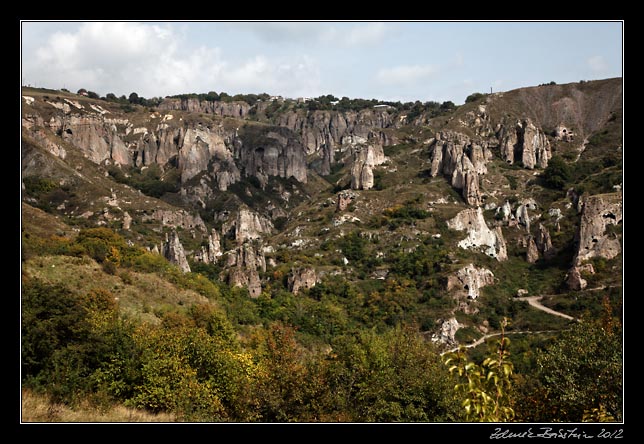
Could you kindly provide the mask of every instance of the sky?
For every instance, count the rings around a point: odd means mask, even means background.
[[[64,22],[22,21],[21,26],[21,76],[23,85],[55,89],[65,88],[73,92],[83,87],[104,97],[107,93],[129,96],[132,92],[147,98],[187,93],[225,92],[231,94],[265,93],[293,98],[325,95],[391,101],[451,101],[460,105],[473,92],[500,92],[554,81],[558,84],[623,76],[623,21],[567,22],[453,22],[311,22]]]

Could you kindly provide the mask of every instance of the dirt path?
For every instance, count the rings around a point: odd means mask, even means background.
[[[556,311],[547,307],[543,305],[539,302],[544,296],[530,296],[526,297],[515,298],[518,300],[524,300],[528,302],[532,306],[538,309],[553,315],[562,317],[569,320],[576,320],[572,316]]]
[[[499,336],[503,333],[500,332],[485,335],[470,344],[462,345],[465,348],[472,348],[482,344],[488,339],[494,337]],[[543,331],[506,331],[504,335],[509,336],[519,334],[527,334],[550,333],[558,332],[561,330],[545,330]],[[461,345],[453,348],[445,351],[441,353],[441,356],[445,355],[445,354],[457,351]]]
[[[544,312],[570,320],[577,320],[576,318],[549,308],[541,304],[539,301],[547,295],[536,295],[538,296],[519,297],[515,299],[519,300],[523,300],[528,302],[531,306]],[[489,338],[502,335],[498,332],[496,333],[488,334],[483,336],[474,342],[462,346],[466,348],[472,348],[482,344]],[[506,335],[523,334],[530,334],[554,332],[558,330],[548,330],[544,331],[514,331],[506,332]],[[604,286],[594,288],[585,290],[586,291],[596,291],[603,290],[610,287]],[[441,356],[447,353],[454,352],[458,350],[460,346],[441,353]]]

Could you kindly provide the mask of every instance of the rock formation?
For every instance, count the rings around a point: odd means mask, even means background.
[[[574,140],[574,133],[567,128],[562,124],[559,124],[555,129],[554,135],[554,139],[558,141],[570,142]]]
[[[460,292],[465,292],[470,300],[478,298],[480,294],[479,290],[483,287],[494,283],[494,275],[489,269],[476,267],[472,264],[470,264],[458,270],[455,274],[448,277],[447,288],[448,291],[456,290]]]
[[[358,112],[352,111],[340,112],[326,111],[290,112],[279,115],[275,121],[277,125],[287,128],[301,135],[307,155],[316,154],[319,160],[312,163],[312,167],[319,173],[323,175],[328,175],[334,162],[334,152],[344,144],[350,144],[358,141],[380,146],[389,145],[397,142],[392,136],[381,130],[395,125],[391,115],[387,110],[365,109]]]
[[[455,318],[451,318],[442,322],[441,326],[440,331],[432,336],[432,341],[449,346],[458,345],[455,336],[457,331],[461,326]]]
[[[127,211],[125,211],[123,217],[123,222],[122,228],[125,230],[129,231],[131,227],[132,219],[132,218]]]
[[[155,221],[160,222],[163,227],[179,228],[180,227],[186,230],[196,229],[204,233],[208,232],[205,225],[199,214],[192,215],[184,210],[167,210],[157,209],[151,214],[144,214],[142,217],[142,222]]]
[[[576,291],[582,290],[587,287],[587,281],[582,278],[580,268],[574,265],[569,271],[566,276],[565,281],[569,289]]]
[[[218,232],[214,229],[212,229],[207,241],[207,245],[202,245],[201,249],[195,253],[194,261],[202,262],[208,264],[215,264],[218,260],[219,257],[223,255],[221,248],[220,238]]]
[[[539,258],[539,251],[536,244],[533,236],[528,234],[526,242],[527,246],[526,257],[527,262],[531,263],[535,263]]]
[[[487,146],[472,141],[466,135],[451,131],[438,132],[430,147],[431,165],[430,174],[433,178],[440,174],[449,178],[451,184],[454,188],[462,190],[462,194],[467,203],[474,206],[481,205],[481,195],[479,187],[479,176],[487,172],[486,163],[492,155]]]
[[[301,289],[307,289],[311,288],[315,286],[317,282],[317,275],[314,269],[310,268],[300,268],[292,270],[292,271],[288,278],[288,285],[289,289],[293,294],[297,295]]]
[[[256,298],[261,294],[262,287],[258,269],[264,273],[266,270],[266,262],[264,254],[260,243],[246,242],[237,247],[236,249],[227,253],[226,267],[228,268],[228,283],[235,286],[247,288],[251,297]]]
[[[221,165],[222,163],[226,165],[226,171],[230,172],[230,178],[237,182],[241,176],[234,162],[232,151],[228,149],[221,134],[202,127],[187,129],[183,138],[181,147],[178,152],[178,165],[181,172],[181,181],[184,183],[201,172],[208,171],[211,160]],[[234,182],[226,182],[222,184],[225,189]],[[219,168],[213,172],[216,177],[219,169]]]
[[[535,167],[546,168],[549,160],[552,157],[550,144],[544,133],[538,129],[530,119],[524,119],[517,122],[514,126],[510,125],[502,125],[498,135],[501,156],[507,163],[512,164],[517,160],[521,161],[523,166],[528,169],[534,169]]]
[[[516,208],[515,216],[516,220],[519,224],[524,226],[527,232],[530,232],[530,218],[528,212],[528,205],[521,204]]]
[[[483,216],[483,211],[481,207],[461,211],[452,219],[447,222],[448,228],[460,231],[467,231],[467,237],[458,243],[460,248],[469,249],[479,249],[500,261],[507,260],[507,249],[500,226],[492,230],[488,227]]]
[[[247,116],[251,108],[248,103],[240,101],[231,102],[198,100],[197,98],[166,98],[159,104],[158,109],[164,111],[178,110],[206,114],[212,114],[227,117],[233,117],[242,118]]]
[[[336,211],[341,212],[345,211],[354,200],[357,197],[355,193],[346,191],[342,191],[337,194]]]
[[[556,253],[553,247],[550,234],[546,227],[540,223],[538,229],[535,239],[537,249],[544,259],[551,259]]]
[[[184,249],[175,230],[172,230],[169,235],[166,232],[166,239],[163,245],[162,253],[165,258],[172,263],[177,265],[183,272],[190,272],[191,270],[186,258]]]
[[[241,147],[237,149],[236,157],[245,176],[253,176],[259,179],[260,183],[265,186],[269,177],[274,176],[286,178],[293,177],[302,184],[307,182],[306,150],[293,132],[286,128],[272,127],[249,127],[243,127],[239,134],[239,141],[241,141]]]
[[[373,188],[374,184],[374,179],[373,168],[384,163],[385,159],[384,153],[381,146],[375,146],[369,145],[365,147],[361,146],[353,148],[353,164],[351,170],[351,188],[355,190],[361,189],[366,190]]]
[[[264,217],[253,211],[248,207],[244,205],[239,208],[235,218],[230,219],[222,225],[222,234],[232,237],[240,244],[250,240],[260,239],[263,235],[272,233],[274,229],[273,225],[269,219]]]
[[[617,235],[611,232],[610,227],[622,223],[622,200],[621,193],[614,193],[586,197],[583,203],[579,232],[579,246],[573,262],[577,265],[594,257],[601,257],[607,259],[611,259],[621,253],[621,243]]]
[[[591,263],[585,263],[589,258],[600,257],[607,259],[612,259],[621,253],[621,242],[616,233],[612,232],[611,227],[622,223],[622,198],[621,193],[612,193],[586,197],[583,201],[581,211],[581,218],[579,230],[577,237],[578,244],[572,267],[568,272],[565,282],[571,290],[582,290],[587,287],[587,282],[582,276],[582,271],[593,275],[594,271]]]

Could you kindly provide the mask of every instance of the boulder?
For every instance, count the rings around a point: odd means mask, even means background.
[[[452,219],[447,222],[448,228],[460,231],[467,231],[467,237],[458,243],[459,247],[465,249],[478,249],[495,258],[500,261],[507,260],[507,249],[501,228],[497,226],[494,230],[490,229],[487,225],[483,216],[483,211],[481,207],[467,209],[460,212]]]

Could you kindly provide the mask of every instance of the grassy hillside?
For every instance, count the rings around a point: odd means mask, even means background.
[[[307,183],[272,176],[265,185],[250,175],[222,190],[204,186],[200,175],[180,185],[176,159],[164,165],[120,167],[94,162],[43,124],[41,133],[23,130],[21,246],[23,421],[360,422],[456,422],[473,420],[461,407],[468,395],[454,390],[459,378],[448,370],[446,351],[459,345],[481,344],[462,351],[460,360],[482,366],[487,357],[498,353],[501,334],[511,339],[505,346],[513,370],[507,377],[503,405],[515,412],[503,420],[538,422],[621,420],[622,256],[592,259],[593,271],[582,270],[589,287],[573,292],[565,284],[578,244],[580,196],[619,192],[623,179],[621,78],[564,85],[547,85],[483,96],[456,109],[384,130],[398,143],[385,146],[386,163],[374,167],[374,188],[367,190],[349,190],[352,163],[347,146],[328,177],[309,169]],[[492,230],[500,226],[506,245],[508,259],[501,262],[479,251],[458,247],[468,233],[448,228],[448,221],[470,207],[442,174],[431,178],[430,143],[438,131],[456,131],[487,143],[490,156],[480,182],[484,222]],[[233,230],[223,234],[222,227],[233,223],[242,204],[275,227],[252,244],[265,260],[259,297],[251,298],[246,288],[228,284],[229,270],[243,260]],[[57,91],[24,89],[23,94],[37,99],[22,109],[24,119],[47,122],[61,113],[46,101],[106,109],[112,119],[126,119],[135,127],[153,129],[155,109],[117,104]],[[501,159],[496,124],[510,125],[529,117],[550,142],[553,156],[549,168],[529,170]],[[468,287],[454,288],[456,273],[470,263],[489,270],[494,276],[476,299],[467,298]],[[248,121],[174,110],[169,127],[222,125],[233,132]],[[172,228],[177,231],[192,271],[185,274],[153,250]],[[549,232],[554,253],[529,263],[527,242],[542,224]],[[220,232],[224,256],[209,264],[196,261],[194,253],[206,246],[211,229]],[[293,294],[294,276],[305,269],[314,272],[314,283]],[[517,294],[543,297],[540,304],[573,317],[574,321],[542,311]],[[511,219],[521,204],[530,205],[531,230]],[[562,123],[576,134],[571,141],[555,140],[554,129]],[[249,126],[242,130],[246,143],[264,143]],[[351,196],[347,209],[337,210],[339,192]],[[508,201],[514,214],[506,221],[497,209]],[[623,243],[621,225],[613,225],[608,232]],[[53,154],[49,142],[65,149],[65,156]],[[482,108],[486,114],[480,124],[472,123]],[[563,395],[560,380],[572,381]],[[132,218],[130,229],[125,227],[125,212]],[[481,389],[493,392],[497,387],[484,384]],[[253,122],[252,128],[265,128],[266,123]],[[199,217],[204,226],[189,226]],[[566,360],[572,349],[578,359]],[[130,132],[125,143],[136,143]]]

